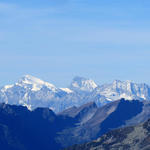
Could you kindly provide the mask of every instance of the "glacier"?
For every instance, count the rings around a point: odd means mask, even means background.
[[[59,88],[52,84],[44,81],[38,78],[34,77],[30,75],[26,75],[21,78],[16,83],[8,85],[6,85],[0,88],[0,102],[2,102],[8,104],[22,105],[27,107],[28,109],[32,110],[38,107],[47,107],[51,109],[57,113],[62,111],[70,107],[75,106],[80,106],[84,104],[92,101],[96,103],[98,106],[102,106],[110,102],[118,100],[122,98],[130,100],[134,99],[141,100],[150,100],[150,86],[144,83],[138,84],[131,81],[126,81],[114,80],[113,83],[108,84],[98,85],[92,80],[81,77],[75,77],[72,81],[70,85],[70,86],[63,88]]]

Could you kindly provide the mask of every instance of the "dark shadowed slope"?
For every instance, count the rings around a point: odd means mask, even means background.
[[[139,125],[128,127],[123,128],[111,131],[94,141],[84,144],[79,145],[75,145],[69,148],[64,149],[67,150],[150,150],[150,120],[149,120],[144,123]]]
[[[113,112],[104,120],[100,126],[101,128],[100,135],[101,135],[107,132],[112,129],[117,128],[121,126],[125,125],[125,123],[126,121],[131,119],[137,115],[142,112],[143,107],[143,103],[137,100],[129,101],[121,100],[119,104],[118,105],[117,109]]]
[[[136,100],[129,101],[122,99],[121,100],[110,103],[102,107],[98,108],[94,115],[91,117],[85,122],[83,124],[77,125],[74,127],[69,128],[62,131],[57,138],[58,141],[65,147],[69,146],[67,145],[72,145],[78,143],[82,143],[90,141],[95,139],[111,130],[119,127],[128,125],[127,121],[134,119],[137,115],[142,113],[144,107],[144,103],[140,101]],[[75,110],[73,107],[73,111],[75,115]],[[137,122],[135,121],[134,123],[136,124]]]
[[[54,149],[52,150],[57,150],[61,147],[60,144],[56,143],[55,138],[57,132],[67,127],[71,124],[73,124],[72,119],[68,117],[57,117],[50,109],[46,108],[39,108],[31,112],[26,107],[18,106],[13,106],[2,104],[0,106],[0,148],[2,149],[9,150],[34,150],[32,149],[40,150],[42,149],[47,150]]]

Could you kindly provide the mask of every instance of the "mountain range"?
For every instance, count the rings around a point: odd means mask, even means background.
[[[136,125],[145,121],[150,117],[150,101],[144,101],[134,100],[130,101],[122,99],[107,104],[101,107],[97,107],[97,105],[93,102],[88,103],[83,105],[79,107],[74,106],[61,112],[56,114],[48,108],[37,108],[31,111],[24,106],[20,106],[12,105],[1,103],[0,106],[0,148],[8,150],[34,150],[32,149],[41,150],[41,149],[48,150],[50,149],[55,150],[59,150],[75,144],[82,144],[94,140],[115,129],[123,127]]]
[[[73,107],[59,114],[69,117],[72,117],[77,119],[75,126],[62,130],[56,138],[59,143],[64,147],[78,143],[83,143],[88,142],[92,140],[94,140],[106,133],[114,129],[127,126],[135,125],[143,122],[150,118],[150,102],[146,101],[144,101],[134,100],[130,101],[122,99],[121,100],[115,101],[105,105],[101,107],[96,107],[95,103],[91,103],[85,104],[78,108]]]
[[[143,100],[150,100],[150,89],[149,85],[142,83],[144,84],[139,84],[129,81],[124,81],[116,80],[109,84],[97,85],[93,80],[84,78],[82,77],[75,77],[71,83],[68,87],[69,88],[58,88],[52,84],[37,78],[30,75],[26,75],[21,78],[15,83],[10,85],[6,85],[0,88],[0,102],[3,102],[7,104],[20,105],[26,106],[29,108],[28,109],[32,110],[38,107],[48,107],[57,113],[62,111],[70,107],[74,106],[78,107],[82,105],[92,101],[96,103],[98,107],[99,106],[103,106],[103,105],[119,99],[124,98],[130,100],[134,99]]]

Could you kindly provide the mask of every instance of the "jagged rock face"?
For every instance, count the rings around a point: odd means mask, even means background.
[[[149,120],[144,123],[144,124],[133,126],[123,128],[112,131],[111,131],[108,133],[99,138],[98,139],[88,143],[80,145],[75,145],[69,148],[64,149],[67,150],[105,150],[149,150],[150,148],[150,127],[149,129],[150,124],[150,120]]]
[[[143,100],[149,100],[150,98],[150,90],[148,85],[144,84],[137,84],[130,81],[124,81],[116,80],[111,84],[105,84],[100,86],[94,90],[94,95],[98,94],[98,93],[102,96],[104,96],[106,100],[111,101],[117,100],[123,98],[130,100],[134,99]]]
[[[143,100],[150,100],[150,89],[148,85],[144,84],[137,84],[130,81],[125,81],[125,82],[117,80],[110,84],[98,85],[92,80],[81,77],[75,77],[68,88],[58,88],[52,84],[41,80],[35,77],[28,75],[24,76],[19,81],[12,85],[7,85],[1,88],[0,91],[0,102],[4,102],[10,104],[21,105],[29,107],[27,108],[31,110],[32,110],[38,107],[48,107],[57,113],[62,111],[70,107],[76,106],[77,107],[92,101],[96,103],[98,106],[102,106],[113,101],[123,98],[130,100],[134,99]]]

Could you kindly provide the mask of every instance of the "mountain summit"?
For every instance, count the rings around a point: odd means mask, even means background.
[[[102,95],[106,97],[106,99],[115,100],[117,100],[123,98],[130,100],[134,99],[138,99],[143,100],[141,99],[148,100],[150,99],[150,87],[148,85],[141,83],[143,84],[138,84],[128,80],[126,81],[114,80],[113,83],[109,84],[105,84],[101,86],[100,85],[96,92],[98,92]]]
[[[77,91],[83,91],[90,92],[94,90],[97,86],[95,82],[92,80],[81,77],[78,77],[78,76],[74,78],[70,86],[70,89]]]
[[[37,91],[41,89],[41,88],[45,86],[46,87],[53,91],[56,91],[56,87],[52,84],[47,82],[45,82],[42,80],[38,78],[34,77],[30,75],[26,75],[24,76],[20,79],[19,80],[17,84],[16,82],[16,85],[25,86],[30,86],[31,84],[32,89],[30,90]]]

